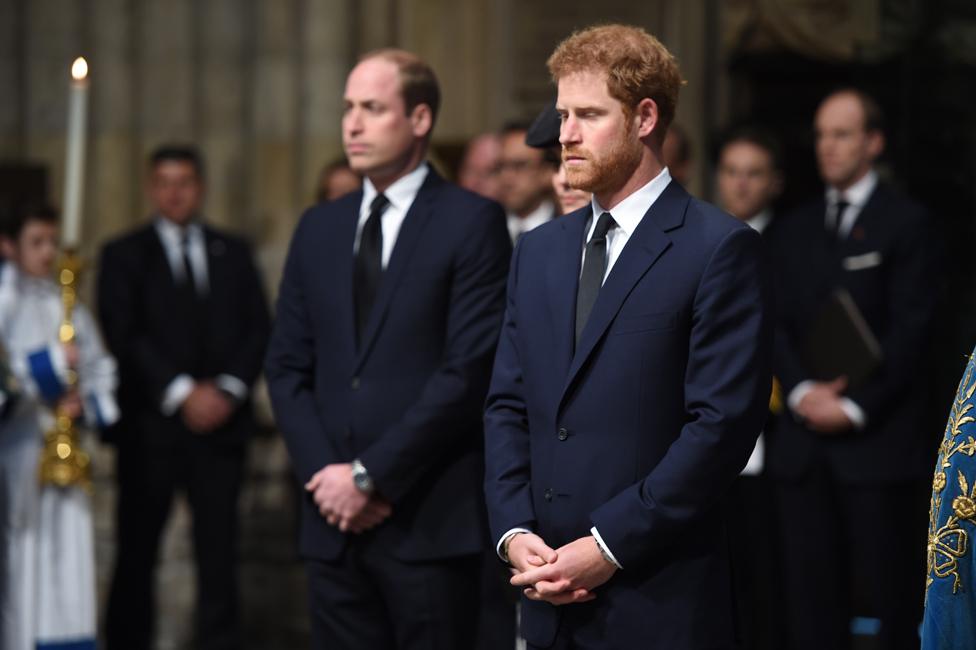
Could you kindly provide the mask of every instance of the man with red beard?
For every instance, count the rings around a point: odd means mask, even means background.
[[[770,388],[771,326],[758,234],[743,223],[688,195],[662,164],[662,139],[675,111],[681,76],[674,58],[659,41],[639,28],[612,24],[579,31],[559,45],[547,64],[558,87],[562,153],[570,184],[594,193],[591,204],[523,235],[510,270],[506,311],[486,408],[486,496],[497,554],[513,566],[512,584],[523,588],[522,633],[532,648],[736,648],[723,504],[725,495],[748,458],[764,420]]]

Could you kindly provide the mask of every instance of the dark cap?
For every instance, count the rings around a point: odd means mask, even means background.
[[[525,142],[530,147],[545,149],[559,146],[559,140],[561,120],[556,108],[555,100],[544,109],[535,119],[526,133]]]

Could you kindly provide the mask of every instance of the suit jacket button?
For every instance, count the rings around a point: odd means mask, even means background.
[[[558,440],[563,441],[567,440],[569,436],[567,429],[561,427],[558,431]]]
[[[547,502],[551,502],[553,497],[553,493],[552,489],[546,489],[544,493],[544,498]]]
[[[351,383],[351,389],[354,390],[358,390],[360,387],[360,377],[356,376],[352,378]]]

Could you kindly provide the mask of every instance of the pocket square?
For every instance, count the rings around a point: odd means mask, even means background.
[[[850,271],[856,271],[871,268],[880,265],[882,261],[882,257],[881,253],[877,251],[873,251],[865,254],[854,256],[850,256],[843,259],[842,264],[845,270]]]

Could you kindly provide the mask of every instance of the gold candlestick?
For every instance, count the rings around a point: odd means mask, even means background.
[[[79,486],[87,489],[91,488],[90,456],[81,449],[78,431],[71,416],[66,413],[63,408],[57,407],[55,414],[55,426],[45,433],[45,443],[41,455],[39,472],[41,482],[59,487]],[[62,344],[72,343],[75,339],[75,329],[73,323],[73,313],[76,302],[76,289],[82,262],[73,249],[66,249],[62,254],[58,266],[58,280],[61,287],[63,318],[59,328],[59,339]],[[74,369],[69,369],[66,388],[69,393],[77,387],[77,374]]]

